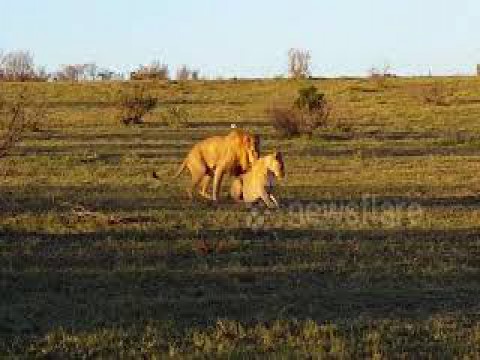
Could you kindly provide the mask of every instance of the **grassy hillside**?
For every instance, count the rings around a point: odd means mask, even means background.
[[[310,138],[280,139],[274,132],[263,112],[271,101],[291,100],[302,83],[285,80],[164,83],[147,83],[162,104],[138,127],[121,126],[114,118],[112,100],[117,89],[133,83],[28,84],[29,89],[48,99],[51,116],[40,132],[30,133],[0,165],[0,354],[48,357],[183,355],[248,357],[255,353],[292,358],[319,355],[348,358],[366,356],[382,358],[422,356],[475,358],[480,351],[480,181],[480,79],[470,78],[307,80],[326,93],[334,108],[330,127]],[[276,189],[284,208],[274,212],[260,210],[253,212],[228,200],[226,191],[219,206],[201,200],[191,203],[185,195],[186,175],[175,181],[170,177],[190,147],[200,138],[227,132],[232,122],[261,135],[264,154],[278,148],[285,153],[287,177]],[[184,107],[191,115],[189,127],[176,129],[165,126],[160,113],[169,105]],[[0,90],[8,97],[20,84],[0,84]],[[159,172],[160,180],[151,179],[152,170]]]

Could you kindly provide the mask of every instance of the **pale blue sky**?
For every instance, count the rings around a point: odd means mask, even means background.
[[[211,76],[272,76],[286,73],[286,53],[292,46],[311,50],[314,74],[331,76],[340,75],[364,75],[369,67],[390,63],[394,71],[400,74],[427,74],[431,68],[434,74],[472,73],[476,63],[480,63],[480,0],[474,0],[193,0],[85,0],[81,1],[61,0],[0,0],[0,50],[29,49],[34,53],[37,64],[54,71],[60,64],[92,62],[121,71],[126,71],[157,58],[174,68],[182,63],[200,69],[203,74]]]

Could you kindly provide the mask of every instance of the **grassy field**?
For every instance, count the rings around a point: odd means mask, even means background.
[[[114,118],[112,100],[116,91],[132,83],[31,84],[27,87],[47,98],[51,115],[41,131],[28,134],[25,140],[0,162],[0,357],[142,357],[250,358],[256,355],[287,358],[309,357],[358,358],[478,358],[480,349],[480,128],[480,78],[346,79],[308,81],[327,94],[334,108],[330,127],[309,138],[279,139],[263,112],[271,101],[291,99],[303,83],[285,80],[181,82],[148,83],[149,90],[160,99],[160,106],[138,127],[121,126]],[[232,203],[225,194],[217,206],[201,200],[191,203],[185,195],[186,175],[175,181],[170,178],[191,145],[204,137],[228,132],[231,122],[261,135],[263,154],[277,149],[284,151],[287,175],[276,191],[284,206],[280,211],[251,210]],[[188,128],[166,127],[161,114],[167,106],[180,106],[191,114]],[[0,91],[8,96],[22,84],[0,84]],[[436,104],[426,97],[440,93],[443,99]],[[150,177],[153,169],[161,176],[160,182]]]

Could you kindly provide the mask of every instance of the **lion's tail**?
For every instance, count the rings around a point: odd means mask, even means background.
[[[173,177],[176,178],[182,173],[186,166],[187,161],[185,159],[178,170],[177,171]],[[152,173],[153,178],[158,179],[159,181],[160,177],[155,170],[154,172],[153,170],[153,175]]]
[[[186,166],[187,160],[185,159],[182,163],[177,171],[173,177],[176,178],[182,173]]]

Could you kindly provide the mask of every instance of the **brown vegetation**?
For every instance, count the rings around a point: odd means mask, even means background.
[[[41,123],[45,122],[48,116],[48,111],[46,102],[42,99],[34,103],[32,94],[24,87],[12,94],[8,100],[4,98],[0,98],[0,157],[6,156],[11,149],[20,141],[25,132],[30,131],[39,131]]]
[[[293,104],[274,104],[266,111],[274,128],[282,137],[292,137],[304,134],[311,135],[317,128],[326,126],[330,113],[331,107],[328,103],[324,94],[318,92],[315,86],[310,86],[299,90],[297,98]]]
[[[119,106],[118,113],[119,120],[126,125],[143,123],[143,117],[157,106],[158,99],[150,95],[146,87],[144,86],[136,86],[130,89],[125,89],[121,91],[119,95],[118,106]]]
[[[149,65],[141,66],[139,69],[131,73],[130,76],[131,80],[169,80],[169,72],[168,65],[164,64],[159,61],[154,61]]]

